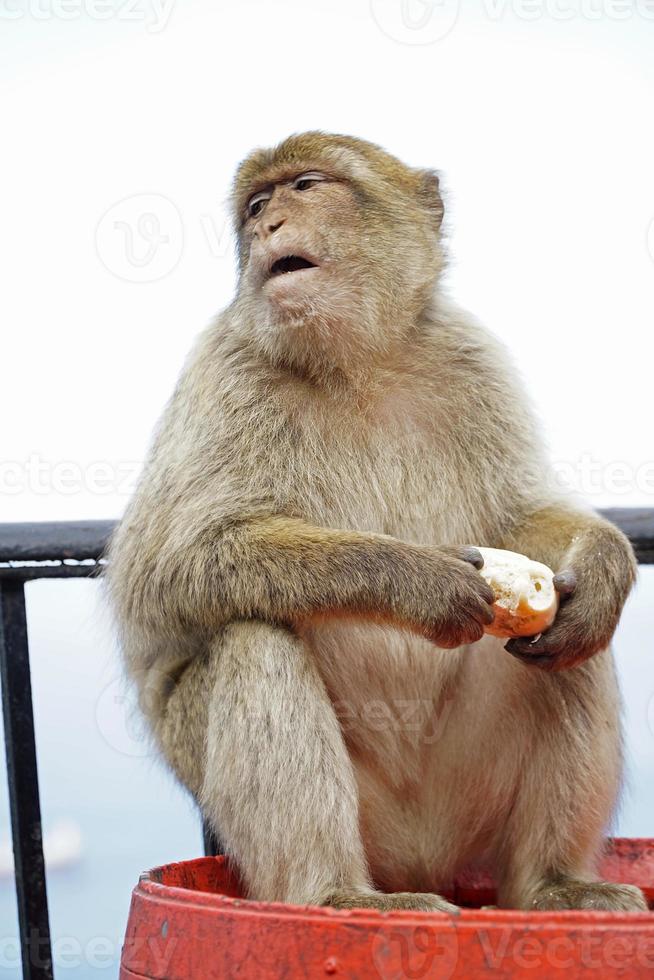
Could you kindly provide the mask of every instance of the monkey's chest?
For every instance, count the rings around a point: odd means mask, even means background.
[[[337,448],[329,444],[309,454],[301,446],[292,448],[294,481],[288,488],[293,508],[311,522],[325,526],[360,530],[388,534],[414,543],[439,544],[475,542],[480,539],[488,518],[488,506],[479,490],[472,467],[465,460],[416,432],[399,439],[384,439],[382,434],[360,443],[343,439]]]

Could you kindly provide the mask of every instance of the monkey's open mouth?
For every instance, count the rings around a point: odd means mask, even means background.
[[[304,257],[296,255],[289,255],[276,260],[272,265],[270,271],[270,277],[273,277],[288,273],[307,269],[316,268],[316,265]]]

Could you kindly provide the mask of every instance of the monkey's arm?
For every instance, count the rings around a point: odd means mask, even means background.
[[[454,647],[481,638],[484,625],[492,621],[492,592],[474,567],[482,558],[474,548],[432,548],[408,544],[392,537],[312,526],[300,520],[279,516],[250,518],[216,527],[206,526],[182,540],[164,540],[149,561],[147,572],[123,584],[123,598],[129,618],[150,628],[211,630],[231,620],[255,618],[288,626],[320,616],[353,615],[402,626],[431,639],[439,646]]]
[[[561,605],[553,625],[534,643],[527,638],[511,639],[505,648],[525,663],[549,670],[559,670],[577,665],[606,647],[610,642],[618,622],[624,603],[636,579],[637,565],[631,545],[625,535],[611,523],[592,512],[585,512],[563,504],[556,504],[532,514],[510,532],[502,546],[548,564],[556,573],[554,583],[561,596]]]

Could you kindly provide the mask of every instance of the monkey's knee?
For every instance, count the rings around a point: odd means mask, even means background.
[[[305,650],[303,641],[287,628],[271,624],[260,620],[235,620],[223,627],[210,643],[210,654],[218,659],[241,663],[243,667],[250,666],[256,670],[263,664],[268,664],[276,658],[285,658],[292,650],[299,654]],[[229,679],[229,673],[225,679]]]
[[[317,711],[325,715],[328,707],[327,696],[313,659],[302,640],[287,629],[256,620],[230,622],[210,643],[209,656],[213,663],[213,673],[209,724],[216,738],[240,725],[245,742],[260,738],[265,731],[280,733],[288,726],[301,726],[309,714]]]

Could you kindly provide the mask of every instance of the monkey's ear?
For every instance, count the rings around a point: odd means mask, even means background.
[[[441,225],[444,213],[444,207],[442,198],[440,192],[440,180],[437,171],[425,170],[420,172],[419,195],[420,200],[423,205],[432,215],[437,228]]]

